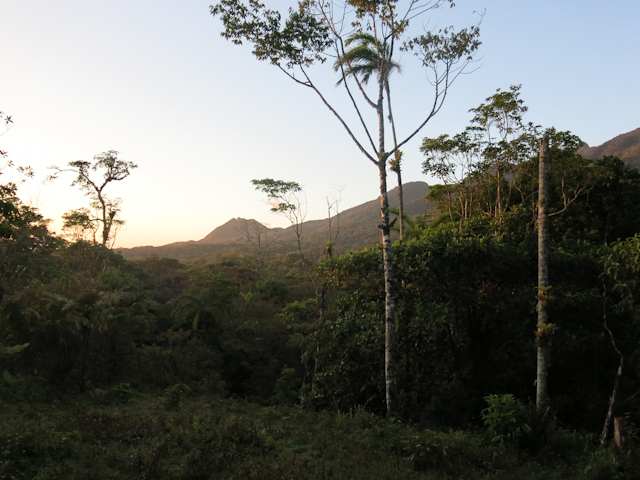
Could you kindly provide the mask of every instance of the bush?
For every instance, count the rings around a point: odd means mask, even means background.
[[[191,390],[187,385],[183,383],[179,383],[170,387],[167,387],[164,392],[165,396],[165,405],[168,410],[176,410],[179,408],[181,399]]]
[[[511,394],[503,395],[490,395],[483,398],[489,406],[482,411],[482,419],[492,442],[516,444],[518,438],[523,436],[532,430],[531,426],[525,423],[524,405]]]

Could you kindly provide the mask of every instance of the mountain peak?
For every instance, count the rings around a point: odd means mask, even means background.
[[[265,227],[254,219],[246,219],[239,217],[237,218],[233,218],[215,229],[202,239],[196,243],[209,244],[221,244],[232,243],[243,238],[245,234],[241,232],[248,226],[256,224],[261,227]]]

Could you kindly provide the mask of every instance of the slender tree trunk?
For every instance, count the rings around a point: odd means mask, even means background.
[[[547,210],[549,166],[549,136],[547,131],[540,143],[539,174],[538,223],[538,303],[537,307],[538,313],[538,328],[536,333],[537,355],[536,408],[540,410],[545,407],[548,402],[548,377],[549,357],[553,330],[548,327],[548,302],[549,298],[548,291],[549,286],[548,269],[548,217]]]
[[[403,240],[404,228],[403,216],[404,214],[403,191],[403,186],[402,182],[401,171],[400,160],[398,160],[397,170],[398,188],[398,193],[399,209],[398,207],[399,215],[399,236],[400,240]]]
[[[99,193],[98,198],[100,202],[102,209],[102,245],[106,247],[107,243],[109,233],[109,229],[106,208],[106,204]]]
[[[614,443],[617,449],[620,456],[624,458],[626,438],[625,425],[625,421],[624,417],[616,417],[614,421]]]
[[[605,287],[605,300],[603,306],[603,325],[610,337],[613,347],[620,359],[614,382],[613,390],[611,395],[603,429],[600,438],[600,445],[604,445],[609,431],[613,413],[613,410],[615,405],[621,377],[623,372],[624,364],[624,356],[618,347],[612,332],[609,328],[607,323],[606,308],[606,285]]]
[[[396,158],[393,164],[393,170],[397,172],[398,186],[398,200],[399,208],[398,206],[399,234],[400,240],[403,240],[404,228],[404,214],[403,191],[403,186],[401,174],[401,153],[397,151],[397,140],[395,128],[395,123],[393,117],[391,102],[389,80],[385,79],[385,87],[387,95],[387,99],[389,114],[389,119],[391,126],[394,144],[394,148],[396,151]]]
[[[393,262],[393,253],[390,236],[389,219],[389,209],[386,179],[386,162],[383,155],[379,161],[381,201],[381,225],[383,245],[383,257],[385,288],[385,387],[387,414],[391,415],[395,413],[397,409],[396,351],[395,296]]]
[[[606,417],[602,432],[600,438],[600,445],[604,445],[606,441],[610,427],[613,411],[614,406],[616,402],[620,379],[622,375],[624,364],[624,358],[620,355],[620,360],[617,372],[615,377],[613,390],[610,399]]]
[[[501,179],[500,164],[496,162],[497,176],[497,195],[496,206],[495,215],[493,216],[498,216],[499,213],[501,213]]]
[[[377,110],[379,125],[379,145],[378,164],[380,180],[381,222],[383,253],[383,259],[385,287],[385,391],[387,415],[391,416],[397,411],[396,350],[395,297],[393,263],[393,253],[390,235],[389,214],[389,208],[386,171],[388,156],[385,150],[384,105],[383,101],[384,83],[383,77],[379,77],[379,85]]]

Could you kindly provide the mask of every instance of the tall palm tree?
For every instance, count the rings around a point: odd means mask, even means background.
[[[383,86],[386,95],[389,114],[388,118],[391,125],[394,144],[396,150],[395,159],[390,161],[391,169],[397,173],[399,192],[399,218],[400,238],[403,238],[403,194],[400,162],[402,154],[397,148],[397,140],[391,105],[389,78],[394,71],[401,73],[402,69],[400,64],[392,59],[393,49],[393,44],[385,40],[379,39],[369,33],[361,32],[349,36],[345,42],[345,48],[354,45],[334,62],[334,71],[344,70],[345,74],[337,83],[338,86],[346,79],[348,75],[352,75],[359,80],[362,84],[367,85],[373,74]]]

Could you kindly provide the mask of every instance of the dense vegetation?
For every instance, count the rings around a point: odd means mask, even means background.
[[[331,256],[304,269],[298,252],[274,255],[261,252],[222,256],[216,262],[185,265],[172,259],[154,258],[130,262],[96,241],[68,240],[52,235],[39,211],[22,203],[12,182],[0,185],[0,478],[390,478],[639,478],[637,447],[640,418],[639,296],[640,244],[640,174],[612,156],[588,161],[574,153],[579,143],[566,134],[552,131],[551,254],[550,315],[554,325],[549,408],[534,409],[537,245],[535,215],[537,159],[530,149],[524,157],[502,164],[485,152],[462,180],[431,188],[430,200],[438,206],[435,216],[406,221],[404,240],[395,244],[399,406],[394,418],[385,418],[384,335],[384,287],[381,247]],[[612,446],[613,426],[601,446],[599,439],[610,405],[613,417],[627,420],[623,451]]]

